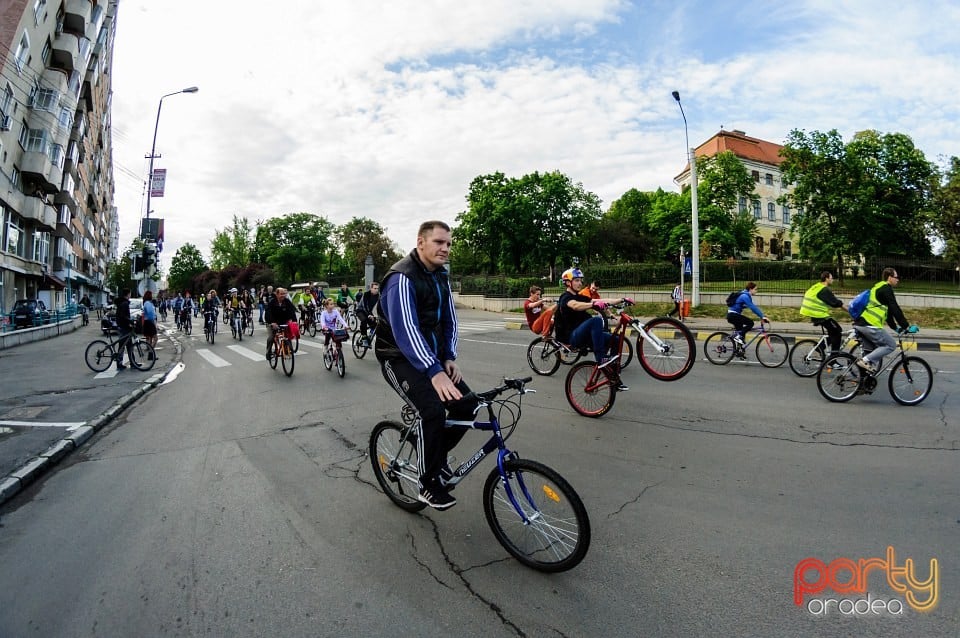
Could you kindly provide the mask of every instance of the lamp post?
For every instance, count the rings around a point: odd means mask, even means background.
[[[700,251],[697,194],[698,186],[695,159],[695,149],[690,147],[687,122],[678,91],[673,91],[672,95],[680,108],[684,123],[686,144],[688,151],[688,158],[691,174],[692,240],[692,249],[691,304],[694,308],[700,305],[700,272],[699,265]]]

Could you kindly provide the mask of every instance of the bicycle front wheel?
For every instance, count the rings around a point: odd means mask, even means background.
[[[97,372],[102,372],[109,368],[115,357],[114,351],[108,342],[103,340],[95,340],[88,345],[85,352],[85,362],[92,371]]]
[[[775,368],[780,366],[787,360],[789,353],[789,347],[783,337],[777,334],[769,333],[759,338],[755,349],[756,357],[763,366],[769,368]]]
[[[799,376],[804,377],[811,377],[815,376],[824,360],[824,346],[821,341],[810,339],[803,339],[795,342],[794,346],[790,349],[789,358],[789,365],[792,371]]]
[[[822,396],[832,402],[845,402],[851,400],[857,393],[860,387],[862,371],[856,366],[854,357],[844,353],[828,356],[817,372],[817,387]]]
[[[363,334],[359,332],[355,332],[352,336],[351,343],[352,350],[356,358],[361,359],[366,355],[367,348],[362,345]]]
[[[345,360],[342,349],[338,347],[336,354],[336,367],[338,375],[342,378],[345,376]]]
[[[282,367],[285,375],[289,377],[293,374],[295,362],[295,352],[290,347],[289,343],[285,343],[283,348],[281,360]]]
[[[915,356],[904,356],[890,371],[888,378],[888,389],[895,401],[902,405],[916,405],[922,402],[929,394],[932,388],[933,374],[931,367],[925,360]]]
[[[484,512],[489,526],[500,544],[521,563],[539,571],[552,573],[569,570],[581,562],[589,549],[591,534],[589,519],[585,508],[578,494],[557,472],[538,462],[525,459],[511,459],[504,462],[504,478],[495,467],[488,476],[483,489]]]
[[[190,335],[192,330],[192,322],[188,319],[183,325],[183,331],[188,335]]]
[[[536,337],[529,345],[527,351],[527,360],[529,365],[534,372],[540,375],[547,376],[554,374],[561,364],[561,360],[558,347],[555,342],[541,337]]]
[[[565,394],[568,401],[575,411],[581,415],[595,418],[607,413],[612,407],[615,401],[616,395],[615,387],[618,383],[608,368],[598,368],[596,362],[584,361],[573,366],[567,375],[565,383]]]
[[[154,367],[156,361],[156,357],[154,349],[151,345],[146,342],[138,339],[133,345],[131,350],[128,352],[133,366],[142,371],[148,371]]]
[[[659,317],[651,320],[644,326],[644,331],[656,337],[663,345],[662,348],[648,341],[640,334],[637,338],[637,349],[639,361],[644,370],[653,378],[663,381],[672,381],[680,379],[691,370],[695,362],[696,348],[693,336],[687,327],[680,322],[668,317]]]
[[[272,369],[276,369],[279,361],[279,353],[283,346],[275,342],[274,347],[270,353],[269,364]]]
[[[254,333],[254,322],[251,316],[251,318],[247,320],[247,326],[246,331],[248,335],[252,337]]]
[[[355,331],[359,329],[359,321],[358,317],[355,312],[350,312],[347,316],[347,320],[348,326],[350,330]]]
[[[725,365],[731,361],[735,352],[735,342],[729,333],[717,331],[709,335],[705,341],[704,346],[704,352],[708,361],[716,365]]]
[[[427,505],[418,500],[419,482],[419,462],[415,435],[407,433],[409,428],[392,421],[382,421],[375,426],[371,433],[369,444],[369,453],[374,474],[383,491],[394,504],[408,512],[416,512],[421,510]]]
[[[315,321],[311,321],[308,326],[307,331],[311,338],[316,336],[317,329]]]

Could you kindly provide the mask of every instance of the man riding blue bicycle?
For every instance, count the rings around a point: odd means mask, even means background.
[[[726,317],[727,322],[733,325],[735,330],[734,339],[738,349],[742,349],[744,345],[744,339],[746,332],[750,331],[755,325],[753,320],[743,314],[744,310],[748,308],[763,322],[769,323],[761,309],[753,303],[753,297],[758,285],[752,281],[748,281],[744,289],[735,295],[735,299],[730,303],[733,293],[728,298],[728,311]]]

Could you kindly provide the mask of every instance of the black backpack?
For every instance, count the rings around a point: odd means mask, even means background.
[[[726,305],[728,308],[733,306],[740,295],[744,291],[739,290],[730,293],[727,297],[725,301]]]

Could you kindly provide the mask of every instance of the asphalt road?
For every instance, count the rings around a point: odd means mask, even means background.
[[[348,358],[345,380],[323,369],[317,349],[304,345],[291,379],[244,354],[262,351],[262,330],[251,344],[221,337],[205,356],[202,338],[186,338],[182,374],[148,394],[39,481],[0,508],[0,636],[84,636],[171,635],[260,636],[477,635],[490,636],[955,636],[960,622],[960,516],[958,356],[935,352],[922,354],[937,370],[933,395],[918,407],[898,407],[882,385],[875,394],[839,406],[822,400],[813,380],[796,378],[787,367],[771,370],[739,363],[720,368],[699,359],[689,376],[675,383],[654,382],[635,363],[624,375],[630,388],[600,420],[576,416],[563,398],[563,373],[534,380],[510,447],[559,471],[582,496],[591,518],[594,538],[585,561],[571,572],[547,576],[520,566],[497,544],[484,519],[479,490],[491,466],[488,460],[454,492],[460,503],[450,511],[410,515],[393,506],[376,486],[366,453],[369,431],[378,420],[398,417],[399,401],[387,387],[374,360]],[[820,615],[815,601],[832,599],[852,606],[868,593],[811,592],[794,605],[794,568],[808,556],[824,561],[874,559],[864,581],[874,607],[908,599],[889,585],[883,571],[913,559],[917,578],[930,576],[930,559],[938,559],[937,603],[933,611],[847,615],[839,602]],[[529,333],[505,330],[495,315],[462,312],[461,357],[472,387],[485,390],[504,376],[529,376],[524,356]],[[455,454],[466,459],[482,437],[470,434]],[[844,583],[854,575],[840,569],[834,579]],[[932,595],[916,585],[916,601]]]

